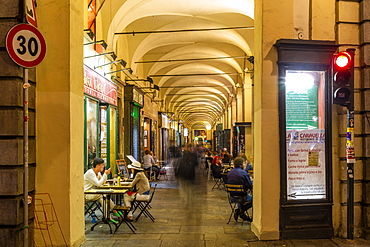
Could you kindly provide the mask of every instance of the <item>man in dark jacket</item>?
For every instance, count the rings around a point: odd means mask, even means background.
[[[248,190],[252,189],[252,182],[247,172],[242,169],[244,161],[243,158],[239,157],[234,159],[234,169],[231,170],[227,175],[227,184],[243,185],[244,191],[243,193],[233,192],[229,195],[234,196],[238,196],[238,197],[242,196],[243,200],[242,199],[242,203],[238,203],[238,210],[237,208],[234,215],[236,221],[239,216],[244,220],[251,221],[251,220],[246,214],[245,216],[245,211],[251,207],[252,205],[251,200],[252,202],[252,195],[248,194]]]

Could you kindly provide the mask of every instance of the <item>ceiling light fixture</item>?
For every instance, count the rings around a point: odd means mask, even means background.
[[[108,46],[104,40],[101,40],[99,41],[92,42],[86,43],[83,44],[85,45],[100,44],[101,44],[101,46],[105,49],[107,49],[107,45]]]
[[[128,70],[130,73],[131,75],[133,72],[131,68],[124,68],[126,69],[116,70],[118,71],[113,71],[105,73],[104,74],[104,75],[111,74],[117,72],[124,71]]]
[[[116,60],[117,57],[114,52],[109,52],[107,53],[103,53],[91,56],[85,57],[84,58],[84,59],[91,58],[104,55],[112,55],[110,56],[114,59],[112,60]]]
[[[117,60],[112,62],[97,66],[94,67],[94,69],[108,65],[116,63],[120,63],[124,68],[127,64],[127,62],[125,60],[121,59],[119,60]]]

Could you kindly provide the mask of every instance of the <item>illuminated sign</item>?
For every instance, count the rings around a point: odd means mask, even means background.
[[[84,66],[84,93],[99,99],[113,105],[117,106],[117,86],[105,78],[86,66]]]
[[[325,155],[325,130],[321,129],[315,130],[287,130],[286,142],[287,148],[287,190],[288,200],[311,199],[321,199],[326,198]]]

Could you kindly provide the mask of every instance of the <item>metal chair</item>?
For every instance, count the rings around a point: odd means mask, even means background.
[[[144,170],[144,172],[150,181],[155,181],[156,177],[155,178],[155,173],[154,173],[152,168],[153,168],[152,164],[143,164]]]
[[[87,216],[91,217],[95,216],[98,220],[99,218],[96,216],[95,211],[98,210],[103,214],[103,212],[101,208],[101,206],[98,200],[94,201],[85,201],[85,204],[84,215],[89,215]]]
[[[163,176],[164,180],[168,180],[166,168],[164,166],[160,166],[160,170],[158,180]]]
[[[213,164],[211,164],[211,168],[213,179],[215,183],[212,188],[212,190],[216,188],[221,190],[220,185],[224,186],[224,183],[223,183],[221,170],[219,169],[217,165]]]
[[[133,210],[133,214],[138,208],[140,211],[136,218],[135,217],[135,221],[139,221],[138,220],[141,216],[143,214],[154,222],[155,220],[154,216],[149,212],[149,210],[151,207],[151,205],[150,204],[153,199],[157,185],[157,183],[156,183],[151,192],[150,198],[147,200],[142,200],[135,198],[135,199],[132,204],[133,204],[134,209]]]
[[[235,215],[235,210],[237,209],[237,205],[240,204],[242,205],[242,208],[246,213],[250,220],[251,219],[253,218],[248,214],[248,209],[252,207],[252,202],[246,202],[242,199],[248,194],[248,191],[245,191],[243,185],[227,184],[225,184],[225,187],[228,194],[228,201],[231,209],[231,213],[227,223],[228,224],[233,216]],[[242,224],[244,223],[244,219],[242,219]],[[237,219],[235,216],[236,221],[237,223]]]
[[[137,230],[133,224],[132,224],[130,220],[127,219],[128,214],[131,209],[130,207],[126,206],[117,206],[117,205],[112,209],[114,210],[122,212],[122,216],[120,217],[121,219],[119,224],[116,229],[120,229],[119,228],[123,222],[128,226],[131,231],[135,234],[135,231],[133,230]]]

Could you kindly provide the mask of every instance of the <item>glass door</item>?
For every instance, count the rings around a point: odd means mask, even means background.
[[[117,115],[117,110],[115,107],[109,106],[109,154],[108,161],[112,169],[112,173],[115,174],[117,171],[116,163],[117,155],[117,138],[118,140],[117,133],[117,120],[118,122]]]
[[[109,168],[107,164],[109,164],[107,159],[108,157],[107,152],[108,154],[108,143],[107,139],[108,137],[107,118],[107,106],[103,105],[101,105],[100,108],[100,158],[102,158],[103,159],[105,163],[107,168]]]
[[[85,163],[84,167],[85,171],[92,167],[93,160],[97,157],[98,145],[98,110],[97,112],[98,106],[98,102],[89,98],[85,98]]]

